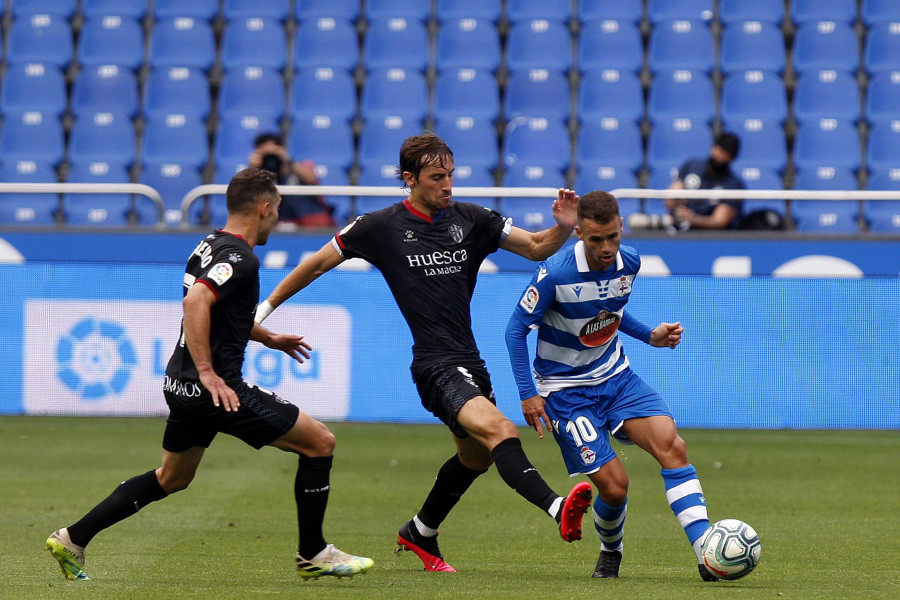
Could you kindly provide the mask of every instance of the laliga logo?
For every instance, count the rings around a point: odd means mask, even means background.
[[[69,332],[58,341],[56,351],[58,377],[69,388],[84,400],[96,400],[111,394],[119,394],[125,389],[131,377],[131,372],[137,363],[136,353],[132,343],[125,334],[125,330],[120,324],[88,317],[75,324]]]

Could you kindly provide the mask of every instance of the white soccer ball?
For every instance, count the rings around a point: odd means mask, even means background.
[[[745,522],[735,519],[725,519],[714,523],[705,535],[701,547],[702,560],[710,573],[717,578],[723,580],[733,580],[746,576],[757,566],[761,553],[761,543],[755,530]]]

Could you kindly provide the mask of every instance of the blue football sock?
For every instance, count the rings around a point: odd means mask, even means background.
[[[695,468],[691,465],[676,469],[660,469],[665,484],[667,500],[673,512],[678,519],[695,551],[699,560],[700,539],[709,527],[709,522],[706,504],[702,489]]]
[[[609,507],[598,494],[593,503],[593,513],[594,525],[600,537],[602,551],[612,551],[623,552],[624,545],[623,541],[625,520],[627,513],[627,498],[620,507]]]

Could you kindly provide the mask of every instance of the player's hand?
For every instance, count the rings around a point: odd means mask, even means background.
[[[311,347],[308,343],[304,341],[304,336],[291,334],[273,334],[265,345],[270,348],[284,352],[300,363],[304,363],[304,358],[309,360]]]
[[[200,373],[200,379],[201,383],[211,395],[213,403],[216,407],[222,406],[226,412],[237,411],[240,407],[240,402],[236,393],[227,385],[223,379],[213,372],[205,373]]]
[[[662,323],[652,330],[650,337],[649,344],[655,347],[667,347],[673,349],[680,343],[682,334],[684,330],[679,321],[675,323]]]
[[[541,439],[543,438],[543,431],[545,426],[548,430],[552,430],[549,418],[545,411],[545,400],[539,395],[535,395],[521,402],[522,413],[528,425],[535,429]],[[543,426],[541,422],[543,419]]]
[[[577,223],[577,205],[580,197],[573,190],[566,188],[560,188],[558,191],[558,196],[553,205],[553,216],[558,225],[565,228],[573,229]]]

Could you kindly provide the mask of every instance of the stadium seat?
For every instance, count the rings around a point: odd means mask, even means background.
[[[567,121],[570,116],[570,89],[567,78],[560,72],[541,69],[534,69],[514,73],[507,79],[504,113],[508,120],[524,117],[538,117],[560,121]]]
[[[71,100],[71,109],[74,116],[104,112],[121,113],[133,119],[139,111],[138,83],[136,77],[130,69],[114,65],[91,66],[81,70],[73,85]]]
[[[746,21],[766,21],[780,26],[785,19],[785,0],[755,0],[751,2],[744,0],[720,0],[718,18],[725,26]]]
[[[291,118],[308,119],[318,115],[328,116],[333,119],[351,122],[357,114],[357,102],[356,85],[350,73],[342,69],[335,69],[328,67],[299,69],[292,79],[290,107]]]
[[[762,71],[746,71],[742,73],[734,73],[726,79],[721,91],[721,118],[728,128],[734,126],[730,124],[741,123],[748,119],[759,119],[766,122],[784,123],[788,115],[787,95],[784,80],[775,73]]]
[[[639,78],[633,73],[608,69],[587,71],[583,76],[578,90],[577,107],[577,116],[582,123],[607,118],[614,118],[639,124],[644,118],[643,88]]]
[[[871,26],[865,41],[864,50],[864,62],[865,70],[870,74],[875,74],[887,71],[900,71],[900,20],[892,22],[880,22]]]
[[[454,160],[462,164],[473,165],[492,170],[498,166],[499,158],[498,135],[492,122],[471,117],[457,117],[459,118],[436,121],[435,133],[445,141],[454,153]]]
[[[423,2],[420,0],[366,0],[365,5],[365,16],[367,20],[372,20],[380,18],[393,18],[397,17],[417,20],[423,23],[431,18],[431,2]]]
[[[89,113],[85,112],[76,118],[71,128],[68,149],[68,159],[70,163],[88,164],[93,162],[130,167],[135,161],[137,146],[135,127],[128,115],[120,113],[103,112]]]
[[[228,21],[252,18],[272,19],[283,23],[288,17],[290,13],[289,0],[224,0],[222,8],[223,17]]]
[[[678,176],[678,171],[679,166],[671,166],[663,168],[659,168],[651,171],[648,180],[647,189],[668,189],[671,184]],[[669,210],[665,206],[663,199],[659,198],[645,198],[643,204],[641,212],[650,215],[660,215],[669,214]]]
[[[210,146],[205,124],[199,119],[182,114],[170,114],[147,119],[145,123],[142,151],[142,162],[147,163],[174,163],[199,170],[205,167],[209,157]]]
[[[900,201],[884,200],[865,201],[864,208],[864,213],[870,232],[877,233],[900,233]],[[870,173],[867,189],[874,191],[900,191],[900,169],[895,168],[884,171],[877,171]]]
[[[181,202],[188,191],[202,184],[202,178],[196,169],[175,163],[143,164],[140,182],[156,189],[162,197],[165,205],[164,222],[170,226],[178,226],[182,221]],[[147,202],[138,202],[137,210],[139,223],[144,224],[153,224],[157,222],[158,214],[155,204]]]
[[[592,70],[603,69],[615,70],[637,74],[642,70],[644,61],[643,43],[640,31],[633,22],[605,19],[588,22],[582,28],[579,37],[580,41],[577,51],[577,64],[582,74]]]
[[[200,226],[223,227],[227,219],[227,208],[225,194],[213,194],[215,195],[202,196],[195,199],[182,216],[182,222],[186,221],[190,226]],[[215,170],[211,184],[227,185],[234,174],[246,167],[245,163],[236,165],[220,166]]]
[[[489,21],[470,18],[460,18],[462,19],[444,20],[437,34],[435,49],[435,66],[438,72],[463,68],[482,69],[495,72],[499,69],[501,58],[500,35],[494,24]]]
[[[87,18],[80,30],[79,42],[76,56],[78,63],[84,67],[115,65],[135,71],[141,67],[144,61],[144,41],[143,28],[136,18],[113,14]]]
[[[641,130],[633,121],[620,121],[614,118],[607,118],[602,120],[583,123],[578,132],[575,153],[576,164],[580,170],[590,170],[599,166],[613,167],[620,171],[629,170],[635,173],[641,169],[644,163]]]
[[[507,124],[503,145],[502,156],[504,165],[508,168],[516,168],[522,165],[541,165],[561,172],[569,169],[571,146],[567,129],[561,122],[544,118],[517,117]]]
[[[288,153],[296,159],[312,159],[316,164],[327,165],[345,170],[349,169],[354,161],[354,151],[353,132],[350,125],[344,121],[335,120],[319,116],[308,119],[296,119],[292,122],[288,137]],[[399,151],[399,144],[394,150]]]
[[[711,21],[714,15],[714,2],[710,0],[648,0],[647,5],[647,16],[651,23],[655,25],[667,20],[682,20]]]
[[[552,226],[555,222],[552,212],[553,197],[545,198],[515,197],[506,197],[500,198],[499,203],[500,212],[505,216],[513,219],[513,225],[528,231],[538,231]],[[565,176],[555,168],[544,165],[519,165],[508,169],[504,172],[503,187],[544,187],[555,188],[566,187]]]
[[[396,163],[383,163],[362,164],[358,184],[364,186],[375,186],[389,188],[396,190],[400,189],[401,183],[396,172]],[[356,208],[357,214],[364,214],[385,208],[402,200],[401,196],[356,196]]]
[[[796,24],[808,22],[829,21],[840,22],[851,24],[857,20],[857,0],[793,0],[790,4],[790,13],[792,21]]]
[[[436,7],[436,17],[439,23],[450,20],[467,18],[482,19],[495,24],[500,20],[503,8],[503,0],[481,0],[477,3],[470,0],[437,0]]]
[[[824,70],[805,72],[799,77],[794,90],[793,115],[798,124],[823,119],[836,119],[856,123],[861,119],[861,100],[859,86],[854,75],[846,72]]]
[[[437,121],[462,117],[470,117],[496,122],[500,113],[500,94],[497,80],[491,72],[472,69],[459,69],[440,72],[437,77],[434,89],[434,117]]]
[[[860,17],[864,24],[869,27],[879,22],[900,21],[900,5],[894,0],[862,0],[860,11]]]
[[[147,0],[81,0],[81,13],[84,18],[101,17],[108,15],[117,15],[140,20],[144,18],[147,12],[148,4]]]
[[[211,105],[209,80],[203,72],[196,68],[180,67],[155,68],[149,75],[144,86],[144,115],[150,119],[171,114],[184,114],[204,120],[209,116]]]
[[[848,122],[836,121],[832,119],[824,119],[820,122],[803,124],[795,137],[793,163],[798,170],[813,171],[819,167],[842,168],[855,172],[859,169],[861,160],[861,151],[859,134],[857,128]]]
[[[360,134],[358,148],[360,164],[399,164],[399,149],[403,141],[409,136],[422,134],[420,124],[416,121],[410,121],[395,117],[390,117],[382,121],[375,120],[367,121],[364,128]]]
[[[568,22],[572,15],[572,3],[568,0],[506,0],[506,17],[511,23],[537,19],[546,19],[561,22]]]
[[[65,19],[69,19],[73,17],[77,8],[78,0],[12,0],[10,13],[16,18],[25,17],[29,17],[36,14],[50,14],[59,16]]]
[[[242,115],[219,119],[213,149],[213,162],[216,167],[227,165],[243,164],[247,162],[249,154],[253,151],[255,138],[264,133],[280,134],[280,127],[274,118],[254,115]]]
[[[62,161],[65,149],[63,127],[60,121],[56,116],[35,111],[9,114],[5,117],[0,135],[0,164],[15,163],[22,160],[48,164],[55,167]]]
[[[566,72],[572,67],[572,38],[568,28],[564,23],[541,18],[532,20],[524,20],[513,23],[507,35],[505,65],[509,72],[516,73],[536,69],[544,69]]]
[[[786,66],[786,54],[783,31],[774,23],[763,21],[746,21],[739,23],[735,23],[725,28],[720,51],[720,69],[724,74],[729,75],[740,71],[759,70],[782,74]]]
[[[866,164],[869,171],[888,171],[892,169],[900,169],[900,119],[880,124],[870,129],[867,141]]]
[[[686,119],[679,119],[672,122],[655,124],[649,135],[647,143],[647,166],[652,171],[663,169],[679,168],[685,161],[694,158],[708,156],[713,143],[713,137],[710,127],[705,123],[696,123]]]
[[[183,0],[153,0],[153,10],[155,18],[159,20],[184,17],[200,19],[210,22],[218,16],[219,10],[219,0],[192,0],[188,3]]]
[[[794,70],[799,74],[814,70],[835,70],[855,73],[859,67],[859,54],[857,34],[849,24],[841,22],[820,21],[818,22],[804,22],[798,26],[794,37],[793,56]]]
[[[498,208],[498,199],[495,197],[484,196],[470,197],[464,197],[457,194],[458,190],[462,188],[473,187],[491,187],[495,186],[494,177],[488,169],[484,167],[461,163],[454,150],[455,157],[454,182],[454,196],[456,200],[464,202],[469,202],[495,210]]]
[[[295,31],[294,38],[293,64],[295,69],[323,67],[353,71],[357,67],[359,60],[359,43],[356,29],[349,20],[322,16],[324,17],[309,18],[300,22]]]
[[[24,14],[12,22],[7,35],[6,60],[8,64],[37,63],[52,65],[61,69],[67,68],[73,59],[73,32],[65,17],[55,14]]]
[[[708,26],[701,21],[677,20],[660,22],[652,29],[648,49],[648,66],[653,73],[663,70],[680,69],[698,70],[707,73],[711,72],[714,64],[714,49],[713,38]]]
[[[408,122],[421,124],[427,115],[429,107],[428,89],[425,77],[421,72],[414,69],[394,68],[382,68],[370,72],[366,78],[360,101],[360,112],[364,121],[382,121],[389,117],[399,117]]]
[[[349,196],[337,195],[339,196],[326,196],[325,200],[331,207],[333,211],[332,216],[338,226],[343,227],[355,215],[353,198]],[[330,165],[316,164],[315,169],[315,173],[319,181],[320,185],[349,185],[350,183],[348,172],[340,167],[334,167]]]
[[[575,189],[580,196],[594,190],[600,190],[609,192],[622,188],[639,188],[636,174],[632,170],[603,165],[580,169],[575,182]],[[625,227],[628,231],[628,216],[636,212],[640,212],[640,200],[635,198],[621,197],[616,193],[620,215],[625,221]]]
[[[650,88],[647,105],[647,114],[651,123],[666,122],[676,119],[689,119],[695,122],[705,122],[711,124],[715,116],[715,91],[711,80],[703,71],[674,70],[672,71],[662,71],[657,73]]]
[[[272,69],[248,66],[243,68],[236,68],[226,72],[223,76],[219,87],[218,106],[218,116],[225,118],[234,118],[249,115],[255,115],[262,119],[269,119],[280,121],[284,115],[286,95],[283,76]]]
[[[900,104],[900,70],[896,71],[884,72],[877,74],[869,80],[866,96],[865,111],[865,119],[871,124],[877,124],[898,119],[898,112],[897,108]]]
[[[115,193],[65,193],[63,197],[63,211],[66,223],[71,226],[101,226],[118,227],[128,225],[132,207],[132,195]],[[105,184],[110,183],[130,183],[130,178],[125,167],[121,164],[98,161],[73,164],[68,174],[67,183]]]
[[[210,70],[215,61],[216,51],[213,29],[209,22],[199,18],[189,17],[162,18],[155,24],[150,37],[149,63],[152,68],[179,67],[193,67],[205,72]]]
[[[729,123],[728,129],[738,137],[741,141],[740,151],[733,164],[733,169],[737,172],[747,167],[762,168],[781,173],[787,168],[787,142],[783,127],[777,122],[773,120],[755,119],[749,118],[739,122]]]
[[[20,226],[46,226],[55,224],[60,202],[58,194],[28,193],[4,193],[0,202],[0,224]],[[57,175],[52,166],[46,163],[38,163],[34,161],[12,161],[4,163],[0,171],[0,182],[7,183],[57,183]]]
[[[359,16],[361,3],[357,0],[295,0],[295,17],[300,21],[305,21],[309,19],[316,19],[324,17],[335,19],[340,19],[348,21],[356,21]]]
[[[228,22],[224,29],[221,47],[221,65],[226,71],[247,67],[262,67],[282,72],[285,67],[287,55],[287,43],[285,29],[282,23],[273,18],[248,17],[244,18],[236,18]]]
[[[60,117],[66,110],[68,101],[64,76],[59,68],[49,64],[31,63],[24,63],[8,66],[0,87],[0,114],[5,115],[30,111],[35,111],[49,116]]]
[[[774,169],[751,167],[744,168],[735,170],[744,183],[747,190],[779,190],[784,188],[782,178]],[[758,210],[771,210],[779,214],[783,220],[787,218],[786,200],[782,199],[749,199],[743,201],[742,212],[745,216]]]
[[[363,65],[368,70],[387,68],[398,68],[423,72],[428,66],[430,56],[429,35],[424,24],[418,20],[401,18],[378,18],[369,23],[363,45]]]
[[[794,200],[791,206],[791,212],[797,231],[834,234],[854,234],[859,232],[859,202],[854,200]],[[850,170],[841,168],[819,167],[799,171],[795,181],[795,190],[857,190],[857,178]]]
[[[584,26],[591,21],[608,19],[636,24],[642,20],[644,11],[643,0],[595,0],[591,2],[578,2],[578,19]]]

